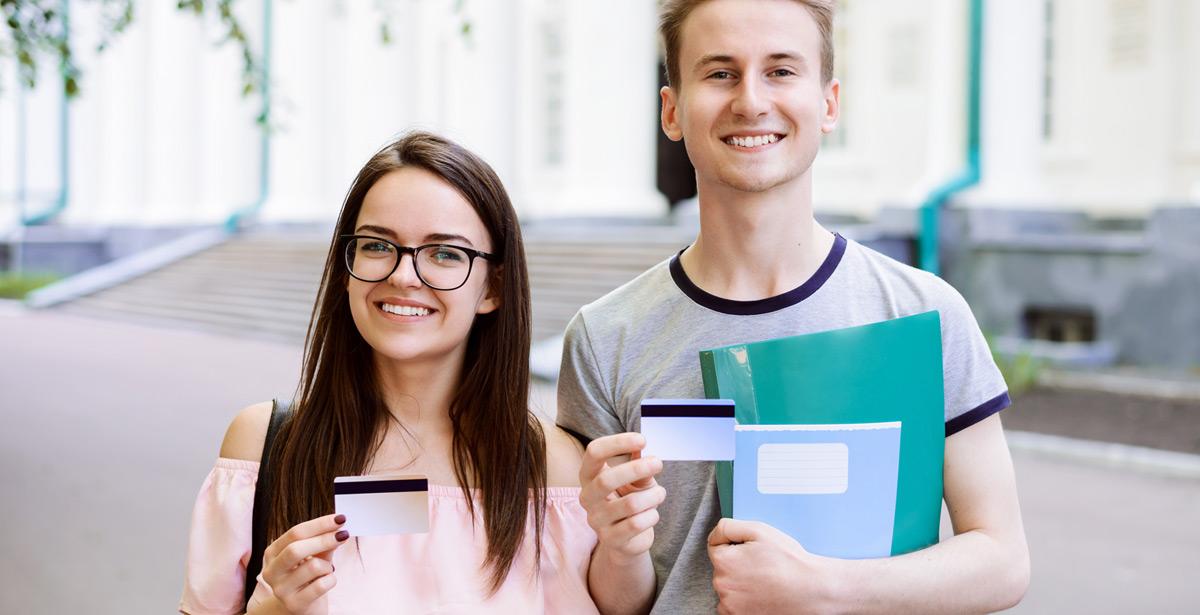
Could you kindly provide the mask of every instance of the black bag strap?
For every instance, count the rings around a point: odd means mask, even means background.
[[[249,601],[257,585],[257,577],[262,569],[264,552],[267,544],[268,509],[270,505],[270,496],[273,488],[274,478],[269,461],[273,442],[280,427],[287,419],[291,410],[289,401],[274,399],[271,414],[264,442],[254,499],[252,518],[252,546],[246,572],[244,596],[244,606],[248,606]]]

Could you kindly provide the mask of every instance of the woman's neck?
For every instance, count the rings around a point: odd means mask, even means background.
[[[383,400],[392,416],[411,433],[419,436],[424,433],[450,433],[449,412],[461,378],[462,364],[461,357],[453,357],[446,361],[435,363],[398,362],[376,354],[375,363],[377,381]]]

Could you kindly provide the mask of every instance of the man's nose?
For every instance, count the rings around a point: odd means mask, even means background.
[[[770,107],[769,101],[765,87],[759,80],[747,78],[742,80],[738,85],[732,107],[732,111],[737,115],[750,118],[756,117],[766,114]]]

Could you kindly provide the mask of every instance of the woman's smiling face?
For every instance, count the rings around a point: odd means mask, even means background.
[[[415,272],[412,255],[402,254],[398,265],[389,277],[379,282],[365,282],[350,276],[347,287],[352,317],[359,332],[380,357],[400,361],[434,362],[453,361],[460,365],[475,315],[491,312],[499,305],[489,285],[493,265],[481,258],[474,259],[468,279],[460,288],[448,291],[434,290],[423,283]],[[431,243],[455,245],[488,253],[492,252],[491,238],[475,209],[456,189],[435,175],[418,167],[407,167],[385,174],[367,192],[354,226],[354,234],[383,238],[403,246],[414,247]]]

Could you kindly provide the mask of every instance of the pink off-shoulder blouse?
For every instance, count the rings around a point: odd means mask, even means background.
[[[501,613],[526,614],[597,614],[587,590],[588,563],[597,540],[578,501],[579,488],[549,488],[539,572],[534,573],[532,521],[506,580],[495,594],[487,594],[487,572],[481,567],[487,550],[480,507],[476,506],[474,524],[463,492],[457,487],[429,485],[429,533],[423,534],[352,538],[334,552],[337,586],[327,594],[330,614],[356,613],[453,614]],[[193,510],[184,588],[179,611],[194,615],[242,613],[245,570],[250,555],[252,510],[259,463],[220,457],[202,485]]]

